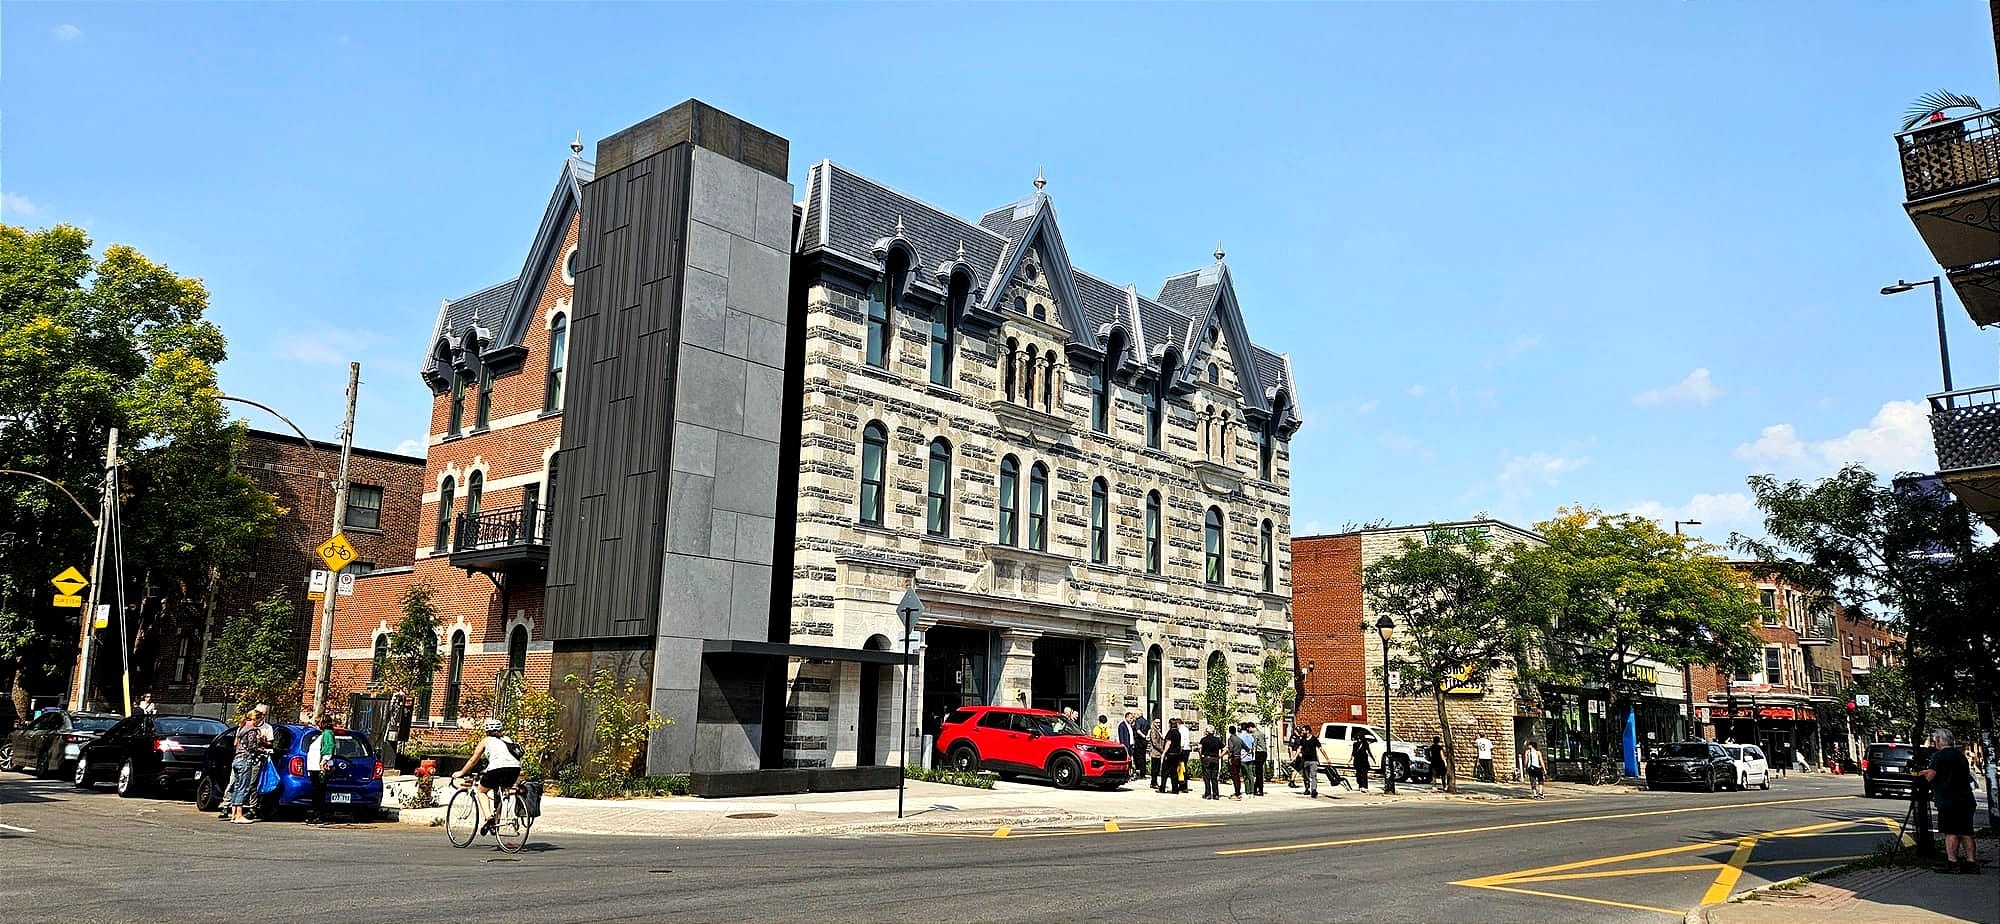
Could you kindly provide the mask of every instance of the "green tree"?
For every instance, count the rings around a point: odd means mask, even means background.
[[[390,634],[379,686],[382,691],[402,694],[415,703],[428,703],[442,658],[439,648],[440,619],[431,600],[432,588],[426,583],[411,584],[401,600],[402,617]]]
[[[1231,724],[1241,704],[1235,698],[1234,684],[1225,657],[1213,656],[1207,661],[1204,685],[1194,702],[1206,728],[1219,731]]]
[[[121,431],[127,593],[131,615],[135,687],[150,686],[151,655],[162,619],[200,619],[216,585],[240,573],[245,549],[268,532],[278,513],[273,500],[235,471],[243,430],[227,421],[216,398],[215,367],[227,355],[221,330],[205,319],[207,292],[199,280],[177,274],[123,245],[109,245],[99,259],[82,230],[64,225],[37,232],[0,224],[0,468],[28,471],[61,483],[88,505],[102,492],[102,451],[110,427]],[[0,475],[0,535],[13,538],[0,546],[0,674],[10,675],[17,704],[33,689],[56,688],[75,660],[79,610],[49,607],[46,579],[70,565],[88,569],[93,529],[59,492],[31,479]],[[118,645],[101,646],[95,698],[108,700],[117,683]],[[108,568],[101,583],[109,601],[116,577]]]
[[[500,691],[495,715],[503,724],[505,732],[522,746],[522,761],[525,772],[533,778],[548,775],[549,765],[563,745],[560,703],[547,689],[528,684],[522,674],[504,671],[496,685]]]
[[[1503,576],[1504,558],[1488,538],[1474,537],[1450,543],[1425,543],[1406,537],[1397,552],[1379,559],[1364,572],[1364,590],[1374,611],[1396,619],[1398,644],[1392,646],[1388,666],[1400,675],[1404,692],[1431,696],[1446,751],[1445,790],[1456,793],[1455,746],[1446,704],[1447,695],[1458,688],[1482,685],[1493,670],[1521,664],[1527,641],[1536,624],[1522,616]]]
[[[278,591],[252,605],[250,612],[227,619],[219,637],[205,652],[202,675],[206,684],[227,696],[240,710],[256,703],[296,703],[302,674],[295,656],[297,625],[294,607],[283,591]]]
[[[631,777],[650,734],[672,723],[672,719],[654,713],[643,699],[637,677],[620,681],[609,669],[599,669],[584,680],[573,674],[566,676],[565,682],[576,686],[592,727],[595,745],[587,759],[589,766],[586,776],[596,782],[621,781]]]
[[[1904,635],[1900,681],[1912,691],[1901,699],[1914,741],[1922,733],[1928,701],[1970,701],[2000,695],[2000,629],[1991,616],[2000,599],[2000,550],[1984,538],[1973,514],[1947,491],[1921,480],[1885,484],[1861,465],[1850,465],[1831,476],[1811,482],[1756,475],[1748,481],[1764,519],[1766,538],[1731,537],[1736,546],[1754,555],[1767,570],[1803,588],[1816,600],[1837,601],[1888,622]]]
[[[1748,663],[1759,644],[1752,625],[1761,613],[1748,584],[1728,564],[1688,538],[1668,533],[1650,518],[1567,508],[1537,527],[1548,544],[1516,548],[1510,570],[1522,607],[1534,623],[1546,627],[1544,657],[1531,672],[1535,679],[1558,684],[1600,687],[1611,694],[1623,716],[1642,684],[1634,668],[1646,659],[1669,664],[1708,663],[1734,670]],[[1612,750],[1609,739],[1601,741],[1605,754]]]

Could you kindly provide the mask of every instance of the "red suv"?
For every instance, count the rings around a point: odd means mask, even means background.
[[[990,768],[1004,775],[1025,774],[1048,777],[1058,788],[1074,788],[1086,782],[1107,789],[1123,785],[1131,776],[1131,764],[1125,748],[1114,742],[1096,738],[1055,711],[991,706],[967,706],[953,710],[943,720],[937,738],[937,756],[952,769],[967,772]]]

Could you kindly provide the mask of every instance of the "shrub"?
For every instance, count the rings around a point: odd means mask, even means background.
[[[672,719],[655,714],[641,698],[638,678],[628,678],[621,683],[609,669],[599,669],[586,680],[580,680],[575,674],[567,675],[565,682],[576,685],[587,715],[592,716],[596,747],[588,757],[589,776],[598,781],[624,781],[630,777],[640,752],[651,733],[672,723]]]
[[[914,766],[905,766],[906,779],[983,789],[993,789],[998,775],[984,770],[968,773],[946,768],[926,768]]]

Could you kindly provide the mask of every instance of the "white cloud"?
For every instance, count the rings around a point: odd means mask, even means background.
[[[1734,453],[1738,458],[1780,469],[1790,474],[1821,474],[1851,463],[1859,463],[1884,476],[1907,471],[1928,472],[1937,468],[1926,407],[1917,401],[1892,401],[1884,403],[1867,426],[1854,429],[1844,435],[1816,441],[1802,440],[1793,424],[1777,424],[1765,427],[1757,440],[1737,446]]]
[[[1422,397],[1426,394],[1427,390],[1425,386],[1421,384],[1416,384],[1409,387],[1408,394],[1413,397]]]
[[[425,440],[417,439],[408,439],[397,444],[394,451],[399,454],[422,457],[426,455],[427,444]]]
[[[80,28],[72,24],[62,24],[52,29],[52,34],[61,41],[71,41],[82,38],[84,34]]]
[[[1744,491],[1718,494],[1696,494],[1685,504],[1670,505],[1651,500],[1629,505],[1624,512],[1655,519],[1670,528],[1673,521],[1699,521],[1699,526],[1685,529],[1690,533],[1726,537],[1732,531],[1746,531],[1761,526],[1761,515],[1752,497]]]
[[[1543,341],[1542,335],[1538,334],[1518,335],[1502,347],[1495,356],[1484,361],[1482,364],[1485,369],[1492,369],[1500,364],[1518,357],[1539,347]]]
[[[1358,414],[1367,415],[1373,413],[1380,408],[1382,402],[1378,399],[1370,399],[1358,405],[1356,409]]]
[[[336,365],[360,358],[363,353],[381,341],[381,335],[370,332],[343,329],[322,325],[314,325],[296,334],[283,338],[276,343],[273,352],[279,358],[312,365]]]
[[[1567,449],[1558,453],[1539,451],[1525,455],[1502,454],[1500,468],[1492,481],[1507,501],[1515,501],[1531,496],[1538,488],[1558,486],[1563,477],[1584,467],[1591,461],[1590,457],[1576,454]]]
[[[0,210],[22,216],[32,216],[40,212],[40,207],[25,197],[12,192],[0,193]]]
[[[1705,368],[1697,368],[1680,381],[1670,386],[1645,391],[1633,396],[1633,403],[1642,406],[1689,404],[1708,405],[1723,394],[1722,390],[1713,384],[1709,370]]]

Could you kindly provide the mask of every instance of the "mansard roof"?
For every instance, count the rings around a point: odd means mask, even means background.
[[[460,298],[443,302],[419,373],[434,390],[448,385],[447,363],[469,371],[484,363],[503,365],[518,361],[524,351],[523,342],[548,273],[558,258],[571,220],[581,204],[581,189],[594,175],[594,165],[574,155],[566,159],[519,275]]]
[[[1240,376],[1246,408],[1276,416],[1287,431],[1300,423],[1294,379],[1288,358],[1253,344],[1247,336],[1226,266],[1221,262],[1167,279],[1156,298],[1145,298],[1130,286],[1119,286],[1070,265],[1049,196],[1039,188],[1030,196],[967,220],[824,160],[809,169],[797,242],[798,254],[836,257],[866,273],[883,272],[883,243],[898,239],[917,255],[913,285],[938,301],[953,269],[962,262],[975,290],[964,311],[998,317],[998,300],[1026,252],[1039,246],[1047,255],[1052,280],[1075,347],[1093,356],[1105,349],[1112,329],[1123,330],[1132,351],[1128,355],[1144,375],[1157,378],[1170,348],[1177,359],[1171,382],[1192,383],[1188,358],[1207,345],[1202,341],[1210,327],[1218,327],[1236,351],[1247,354]]]

